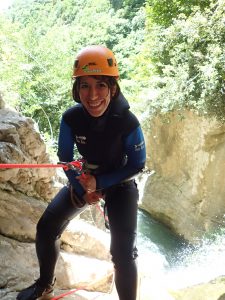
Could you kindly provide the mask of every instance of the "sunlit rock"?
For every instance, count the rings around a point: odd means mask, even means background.
[[[26,118],[15,112],[8,109],[0,109],[0,163],[6,163],[29,164],[29,163],[40,164],[49,162],[49,157],[46,151],[46,147],[39,133],[36,131],[34,122],[30,118]],[[54,178],[57,172],[53,169],[19,169],[15,168],[13,169],[0,169],[0,185],[4,185],[4,189],[8,189],[21,192],[29,196],[33,196],[47,200],[51,199],[57,190],[54,184]]]
[[[148,211],[151,215],[168,226],[177,234],[192,242],[196,242],[206,234],[212,233],[212,232],[225,224],[225,186],[224,181],[225,159],[225,126],[214,119],[200,116],[190,111],[185,111],[178,113],[172,113],[154,117],[150,122],[150,127],[146,136],[146,140],[148,151],[148,167],[155,172],[148,179],[145,185],[144,196],[142,200],[141,207]]]
[[[100,290],[106,292],[110,288],[112,280],[112,263],[94,258],[77,255],[76,253],[68,253],[62,250],[60,256],[57,266],[57,269],[55,274],[57,279],[56,288],[71,289],[77,287],[83,287],[88,290]],[[7,288],[9,293],[11,291],[19,290],[31,284],[39,275],[39,271],[35,251],[35,247],[33,243],[21,243],[12,239],[0,236],[0,247],[1,251],[0,262],[0,284],[1,288]]]

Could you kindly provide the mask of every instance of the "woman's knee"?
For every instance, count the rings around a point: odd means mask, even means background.
[[[112,261],[116,266],[125,265],[129,265],[129,264],[134,262],[136,259],[138,255],[138,252],[136,246],[132,251],[122,252],[123,251],[118,252],[114,252],[114,251],[111,252],[112,256]]]
[[[130,234],[125,233],[121,233],[116,235],[116,238],[112,238],[111,243],[110,251],[112,256],[112,260],[114,264],[128,264],[136,259],[138,255],[138,253],[136,245],[136,233]]]
[[[69,222],[69,220],[60,220],[56,218],[53,214],[47,211],[45,211],[45,212],[40,219],[37,224],[36,229],[36,235],[38,239],[52,239],[54,240],[60,238],[60,237],[62,233],[65,229]]]

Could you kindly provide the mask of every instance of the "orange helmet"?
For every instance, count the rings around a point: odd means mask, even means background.
[[[82,49],[77,55],[76,59],[74,63],[73,71],[73,75],[72,78],[81,77],[79,76],[98,75],[104,75],[116,77],[119,77],[119,73],[117,63],[114,55],[112,51],[109,49],[103,46],[97,45],[91,45],[93,46],[88,46]]]

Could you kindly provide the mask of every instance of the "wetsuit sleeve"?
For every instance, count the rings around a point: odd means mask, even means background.
[[[60,126],[60,130],[58,142],[58,154],[57,152],[60,161],[66,162],[70,162],[74,160],[73,156],[74,154],[74,147],[75,143],[72,131],[70,126],[62,119]],[[73,187],[76,193],[79,197],[83,196],[85,192],[83,188],[75,177],[79,175],[77,171],[72,170],[64,171],[70,183]]]
[[[146,159],[146,151],[144,137],[140,126],[139,126],[127,136],[123,140],[125,152],[127,156],[127,164],[122,168],[107,174],[97,175],[96,178],[97,185],[97,189],[104,189],[119,183],[124,180],[129,178],[140,172],[144,168]]]

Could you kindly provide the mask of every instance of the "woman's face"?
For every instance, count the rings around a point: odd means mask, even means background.
[[[79,92],[80,100],[82,104],[86,109],[91,116],[96,117],[103,115],[107,108],[110,102],[111,96],[110,88],[109,87],[107,83],[101,79],[97,77],[96,78],[89,76],[84,76],[80,78]]]

